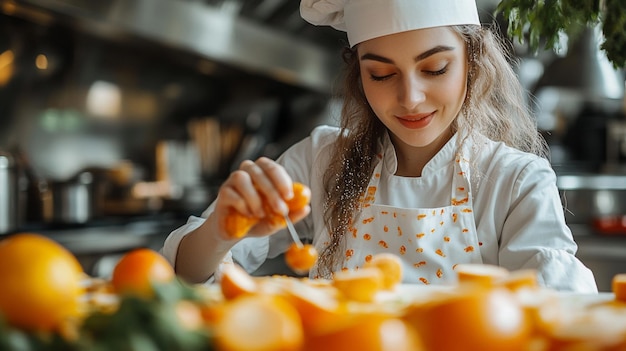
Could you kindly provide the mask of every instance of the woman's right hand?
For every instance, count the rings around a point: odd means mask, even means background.
[[[239,239],[244,236],[264,236],[272,234],[285,226],[282,216],[288,214],[292,221],[296,222],[304,218],[310,211],[307,197],[307,204],[294,210],[289,208],[288,202],[294,198],[294,184],[291,178],[283,167],[269,158],[261,157],[255,161],[247,160],[242,162],[237,170],[233,171],[219,189],[214,211],[210,215],[210,219],[217,228],[218,235],[225,240]],[[306,188],[307,194],[310,198],[310,190]]]

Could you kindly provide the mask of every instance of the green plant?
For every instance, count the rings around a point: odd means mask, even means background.
[[[574,39],[585,26],[597,26],[601,27],[604,39],[599,45],[616,68],[626,68],[626,1],[622,0],[501,0],[496,9],[496,14],[502,14],[508,22],[507,32],[509,36],[523,44],[528,40],[529,46],[535,53],[543,41],[544,49],[559,49],[559,35],[566,34]]]

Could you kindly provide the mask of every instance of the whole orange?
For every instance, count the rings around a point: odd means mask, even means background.
[[[111,283],[114,289],[117,294],[132,294],[147,298],[153,297],[153,284],[158,283],[167,283],[172,281],[175,277],[175,273],[172,266],[160,253],[148,248],[138,248],[130,251],[123,255],[115,266],[112,274]]]
[[[79,310],[79,299],[84,290],[80,284],[84,276],[82,267],[74,255],[61,245],[49,238],[39,234],[31,233],[18,233],[0,241],[0,311],[12,326],[31,331],[55,331],[69,318],[78,316]]]

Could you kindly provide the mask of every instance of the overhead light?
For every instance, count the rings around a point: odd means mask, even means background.
[[[86,110],[91,116],[112,119],[119,118],[122,106],[122,94],[120,89],[116,84],[103,81],[95,81],[88,90],[86,101]]]
[[[35,62],[35,66],[40,70],[47,70],[48,68],[48,57],[44,54],[40,54],[36,56]]]

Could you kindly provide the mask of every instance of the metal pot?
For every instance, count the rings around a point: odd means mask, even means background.
[[[47,196],[45,196],[46,202],[44,206],[44,218],[46,222],[62,224],[84,224],[91,220],[97,213],[97,200],[98,200],[96,183],[94,181],[94,175],[90,172],[84,171],[65,181],[56,181],[48,183]]]

